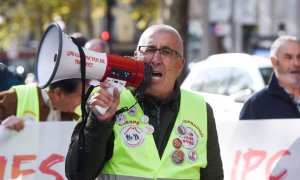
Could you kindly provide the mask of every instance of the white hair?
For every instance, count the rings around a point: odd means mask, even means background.
[[[291,41],[299,43],[298,39],[296,38],[298,37],[287,35],[283,35],[279,37],[272,43],[270,50],[270,57],[273,58],[277,59],[278,61],[277,55],[278,49],[284,44],[289,41]]]
[[[183,56],[183,42],[182,38],[176,29],[168,25],[164,24],[154,24],[156,25],[152,25],[145,30],[142,34],[139,40],[138,44],[137,49],[138,47],[138,46],[143,45],[146,38],[151,34],[155,32],[168,32],[172,33],[177,37],[178,41],[180,44],[180,49],[181,49],[179,53]]]

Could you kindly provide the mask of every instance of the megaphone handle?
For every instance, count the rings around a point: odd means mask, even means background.
[[[113,95],[113,91],[115,87],[117,87],[120,94],[122,90],[125,87],[126,83],[126,81],[112,78],[108,77],[105,81],[109,83],[110,83],[111,86],[107,89],[108,92],[112,95]],[[101,115],[105,114],[105,113],[109,107],[103,107],[96,105],[95,108],[96,111]]]

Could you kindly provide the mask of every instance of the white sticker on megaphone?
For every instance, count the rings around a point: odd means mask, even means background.
[[[126,81],[112,78],[110,77],[109,77],[104,81],[110,83],[111,86],[107,89],[108,92],[113,95],[113,91],[115,87],[118,89],[119,93],[121,93],[122,89],[125,87],[126,83]],[[96,111],[101,115],[105,114],[106,110],[110,107],[104,107],[106,108],[99,106],[96,105],[95,108]]]

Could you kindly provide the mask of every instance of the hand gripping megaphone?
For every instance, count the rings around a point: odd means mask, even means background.
[[[35,63],[35,73],[38,85],[42,88],[47,87],[50,83],[65,79],[77,78],[81,78],[81,68],[80,64],[81,62],[80,53],[77,44],[74,43],[71,38],[62,32],[58,24],[49,24],[46,30],[39,45],[38,51]],[[131,89],[143,91],[148,87],[152,73],[152,69],[151,66],[141,61],[112,54],[100,53],[82,48],[86,60],[85,67],[86,71],[85,75],[86,79],[95,79],[101,82],[109,80],[109,82],[113,83],[112,90],[114,85],[117,86],[120,92],[124,86]],[[102,115],[106,110],[100,110]]]

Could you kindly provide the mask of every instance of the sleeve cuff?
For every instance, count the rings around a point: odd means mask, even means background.
[[[87,121],[87,129],[92,129],[100,127],[103,128],[113,128],[115,121],[115,116],[111,119],[113,120],[102,122],[98,120],[97,120],[96,116],[92,113],[91,113]]]

